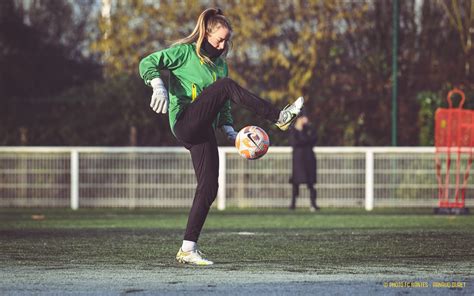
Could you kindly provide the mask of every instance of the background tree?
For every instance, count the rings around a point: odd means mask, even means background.
[[[460,43],[464,54],[464,65],[465,75],[469,76],[472,71],[472,66],[471,64],[474,57],[473,52],[474,26],[474,0],[469,0],[461,1],[453,0],[449,2],[445,0],[439,0],[440,5],[443,7],[449,19],[450,23],[456,30],[458,34]]]
[[[23,131],[28,130],[29,144],[38,143],[34,139],[42,133],[50,133],[47,116],[57,111],[57,103],[52,103],[47,99],[73,86],[80,85],[88,81],[100,78],[100,67],[92,60],[85,57],[83,53],[86,36],[86,28],[93,1],[82,0],[74,5],[80,5],[81,9],[77,11],[73,9],[71,2],[55,0],[45,1],[36,0],[30,1],[30,5],[26,7],[24,1],[5,0],[0,2],[0,102],[2,106],[0,113],[0,143],[4,145],[20,144],[18,135],[20,127]],[[39,134],[32,132],[32,128],[42,130]]]
[[[221,7],[234,25],[234,47],[228,58],[230,76],[239,83],[281,107],[299,95],[307,97],[306,109],[319,135],[319,145],[390,145],[390,115],[392,32],[392,1],[334,1],[330,0],[306,1],[203,1],[87,0],[77,1],[33,0],[27,8],[22,0],[1,1],[0,53],[1,97],[5,107],[1,109],[0,141],[5,145],[19,144],[19,127],[27,128],[29,145],[178,145],[169,129],[167,117],[155,114],[148,106],[151,89],[145,86],[138,76],[138,63],[142,57],[169,46],[176,40],[191,33],[200,12],[211,5]],[[468,108],[473,108],[472,33],[473,0],[457,1],[421,1],[400,1],[399,55],[398,59],[399,103],[399,145],[428,145],[433,137],[432,122],[435,109],[444,104],[446,94],[454,85],[466,90]],[[285,134],[241,108],[233,110],[237,129],[249,124],[260,125],[270,133],[273,145],[288,145]],[[137,131],[137,141],[130,141],[130,131]]]

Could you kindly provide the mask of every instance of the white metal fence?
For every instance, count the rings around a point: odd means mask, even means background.
[[[42,147],[0,147],[0,207],[103,207],[190,207],[196,185],[194,172],[188,151],[177,147],[143,148]],[[369,210],[375,207],[436,207],[438,186],[435,171],[435,149],[431,147],[316,147],[318,204],[323,207],[364,207]],[[291,185],[289,179],[291,172],[291,147],[271,147],[267,155],[256,161],[248,161],[240,157],[233,147],[220,147],[220,185],[216,205],[220,210],[229,207],[288,207],[291,196]],[[303,185],[296,206],[309,207],[309,192]],[[474,186],[472,181],[468,183],[466,205],[473,205]]]

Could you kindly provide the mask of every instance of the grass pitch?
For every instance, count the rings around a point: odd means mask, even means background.
[[[184,266],[175,262],[174,257],[180,246],[187,218],[187,209],[141,209],[137,210],[93,209],[82,209],[75,211],[60,209],[0,209],[0,294],[12,295],[35,294],[144,294],[229,294],[233,295],[262,294],[348,294],[355,295],[378,294],[474,294],[474,216],[434,216],[431,210],[379,209],[369,213],[360,209],[324,209],[320,212],[252,209],[244,210],[231,209],[221,212],[213,210],[209,215],[199,242],[200,247],[216,265],[209,267]]]

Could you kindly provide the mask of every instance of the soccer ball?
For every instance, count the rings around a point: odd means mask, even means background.
[[[251,160],[257,159],[261,157],[266,154],[270,145],[269,138],[267,134],[264,130],[257,126],[247,126],[242,128],[237,135],[235,143],[237,149],[240,155],[245,158]]]

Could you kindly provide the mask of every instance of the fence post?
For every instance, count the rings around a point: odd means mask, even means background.
[[[365,180],[365,208],[368,212],[369,211],[373,210],[374,204],[374,152],[370,149],[366,151]]]
[[[70,175],[71,173],[71,197],[70,195],[71,209],[76,211],[79,207],[79,154],[77,150],[71,150],[71,165],[70,163],[71,170]]]
[[[226,206],[226,157],[226,153],[223,149],[219,148],[219,175],[218,184],[219,184],[217,196],[217,209],[220,210],[225,210]]]

